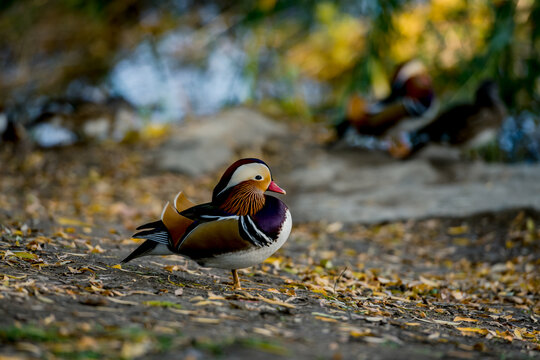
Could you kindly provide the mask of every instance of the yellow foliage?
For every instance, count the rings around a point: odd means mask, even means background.
[[[466,1],[462,0],[432,0],[430,9],[429,14],[430,19],[434,21],[440,22],[446,20],[449,14],[464,10],[467,5]]]
[[[324,80],[328,80],[336,77],[353,67],[359,57],[363,52],[365,44],[366,25],[361,20],[345,14],[339,13],[335,5],[328,3],[322,3],[317,8],[317,17],[321,25],[308,36],[306,40],[290,49],[286,56],[286,62],[298,68],[306,75]]]
[[[434,0],[428,3],[418,3],[405,8],[393,16],[392,23],[397,33],[395,37],[391,39],[389,52],[391,57],[398,61],[405,61],[411,58],[422,56],[429,63],[435,63],[445,68],[453,68],[459,61],[469,59],[482,49],[485,43],[485,36],[493,20],[493,16],[490,11],[488,2],[483,0],[470,1],[458,0]]]
[[[258,2],[258,6],[261,11],[269,11],[273,9],[274,8],[277,1],[275,0],[259,0]]]
[[[328,25],[332,23],[338,14],[338,9],[337,9],[335,4],[331,2],[323,2],[319,4],[318,4],[316,8],[316,17],[319,22]]]

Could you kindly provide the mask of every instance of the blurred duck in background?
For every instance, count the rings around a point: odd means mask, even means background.
[[[25,140],[26,136],[26,131],[22,125],[14,121],[12,114],[7,112],[0,108],[0,143],[6,143],[17,144]]]
[[[0,114],[0,143],[9,143],[18,144],[25,143],[29,146],[35,146],[41,148],[50,148],[66,146],[95,140],[99,141],[108,140],[121,141],[134,132],[139,131],[142,127],[142,120],[133,105],[121,97],[110,96],[102,101],[94,101],[76,97],[70,98],[49,99],[46,103],[34,106],[14,106]]]
[[[339,139],[355,134],[375,136],[382,136],[389,130],[405,119],[419,119],[433,107],[435,97],[431,79],[424,65],[418,60],[411,60],[399,65],[396,69],[391,80],[391,93],[384,99],[375,102],[371,102],[356,94],[350,97],[347,104],[345,117],[336,126],[336,132]]]
[[[403,159],[409,157],[430,143],[445,143],[467,149],[477,148],[495,140],[498,132],[507,114],[505,106],[500,98],[497,84],[490,80],[483,81],[476,91],[474,102],[456,105],[438,115],[432,122],[398,138],[390,142],[389,151],[393,157]]]

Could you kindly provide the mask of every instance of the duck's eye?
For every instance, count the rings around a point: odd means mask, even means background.
[[[256,175],[254,179],[257,180],[261,180],[264,178],[260,175]]]

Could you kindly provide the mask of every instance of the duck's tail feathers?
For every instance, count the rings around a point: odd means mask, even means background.
[[[122,261],[123,264],[131,260],[142,256],[151,255],[164,255],[173,253],[168,248],[170,241],[170,236],[169,232],[162,221],[158,220],[138,227],[137,230],[144,230],[138,232],[131,237],[136,238],[144,239],[148,240],[144,242]]]
[[[143,230],[136,233],[131,238],[137,238],[149,240],[153,241],[160,244],[169,245],[170,235],[168,230],[164,223],[160,220],[153,222],[142,225],[137,228],[137,230]]]

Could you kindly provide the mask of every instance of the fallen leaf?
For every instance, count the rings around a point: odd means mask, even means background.
[[[334,323],[338,322],[338,320],[331,318],[324,317],[320,316],[315,316],[315,320],[316,319],[327,322],[334,322]]]
[[[208,318],[196,317],[192,319],[195,322],[206,324],[218,324],[222,321],[220,319]]]
[[[268,337],[275,335],[270,330],[262,328],[258,328],[256,327],[251,330],[255,333],[266,336],[270,336]]]
[[[63,217],[58,217],[56,220],[56,221],[59,225],[66,226],[73,226],[86,227],[90,227],[93,225],[88,223],[80,221],[80,220]]]
[[[449,227],[447,233],[450,235],[461,235],[469,231],[469,227],[467,225],[463,225],[461,226]]]
[[[478,322],[479,320],[471,318],[465,317],[456,316],[453,320],[455,322]]]
[[[208,306],[206,305],[220,306],[224,304],[222,302],[206,300],[205,300],[194,303],[194,306]]]
[[[384,320],[384,318],[382,317],[367,317],[364,319],[370,322],[379,322]]]
[[[483,335],[484,335],[488,334],[488,330],[486,329],[475,327],[456,327],[456,329],[461,331],[467,335],[469,333],[477,333]]]
[[[431,287],[438,287],[440,286],[439,282],[432,280],[426,278],[422,276],[419,277],[419,278],[421,282]]]
[[[14,254],[13,255],[20,259],[27,260],[34,260],[38,259],[38,255],[28,252],[16,251],[12,253]]]
[[[172,308],[181,309],[181,305],[179,304],[167,301],[163,301],[151,300],[149,301],[144,301],[143,304],[148,306],[157,307]]]
[[[263,295],[257,295],[259,296],[255,299],[258,299],[265,302],[270,304],[282,306],[284,307],[293,309],[297,307],[292,304],[286,303],[282,301],[278,300],[268,299],[262,296]]]
[[[140,304],[139,303],[131,301],[124,300],[118,299],[111,297],[109,297],[108,300],[109,300],[116,303],[126,305],[131,305],[135,306]]]

